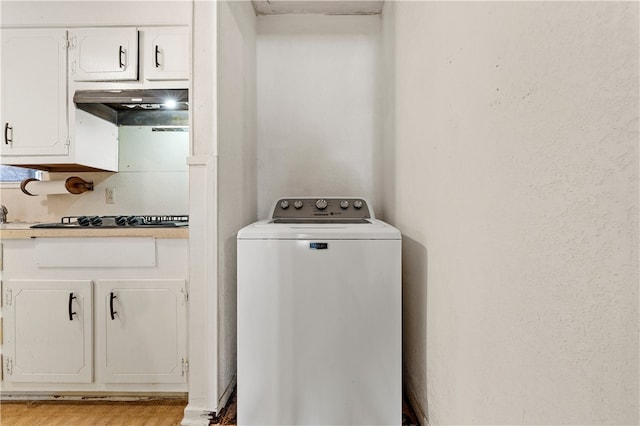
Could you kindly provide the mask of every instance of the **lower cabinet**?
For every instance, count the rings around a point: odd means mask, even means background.
[[[4,312],[5,333],[3,347],[5,370],[5,380],[15,382],[42,382],[89,383],[93,380],[92,323],[92,281],[70,281],[36,280],[31,281],[11,280],[5,287]]]
[[[2,264],[2,388],[4,394],[81,392],[104,393],[131,393],[186,392],[188,363],[187,352],[187,289],[188,261],[187,239],[90,239],[64,239],[7,240],[0,243]],[[80,267],[71,262],[79,258],[78,251],[88,247],[109,247],[115,245],[124,250],[133,244],[143,254],[127,256],[126,266],[112,256],[107,258],[84,259]],[[59,257],[49,255],[50,247],[61,253]]]
[[[180,280],[101,280],[96,282],[96,315],[97,337],[96,347],[102,356],[100,359],[103,375],[102,381],[109,383],[181,383],[186,375],[186,301],[185,282]]]

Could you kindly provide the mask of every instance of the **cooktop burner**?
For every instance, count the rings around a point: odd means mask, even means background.
[[[181,227],[188,226],[189,220],[189,215],[120,215],[118,216],[66,216],[61,218],[60,222],[56,223],[47,223],[32,225],[31,228],[112,228],[135,227]]]

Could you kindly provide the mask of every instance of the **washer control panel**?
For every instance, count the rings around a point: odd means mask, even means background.
[[[364,199],[358,198],[337,198],[320,197],[316,198],[284,198],[277,201],[271,218],[275,221],[291,221],[293,222],[311,219],[315,221],[323,221],[358,220],[371,219],[373,215]]]

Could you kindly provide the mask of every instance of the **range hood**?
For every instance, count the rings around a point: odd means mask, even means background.
[[[128,89],[126,90],[79,90],[74,93],[73,101],[78,108],[118,125],[181,126],[188,126],[188,89],[150,89],[140,90]]]

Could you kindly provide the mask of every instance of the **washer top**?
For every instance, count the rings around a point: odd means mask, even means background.
[[[270,219],[261,220],[240,230],[237,237],[239,239],[401,239],[400,231],[382,221],[375,219],[373,211],[365,199],[356,197],[287,197],[280,199],[276,202]]]

